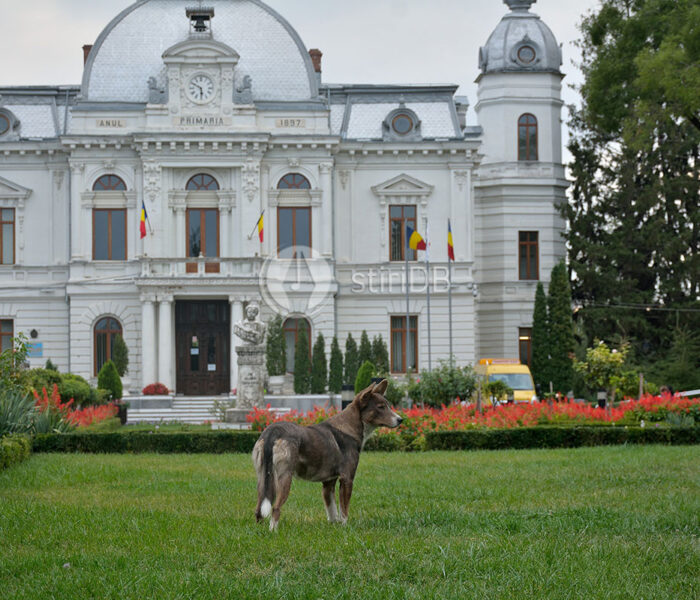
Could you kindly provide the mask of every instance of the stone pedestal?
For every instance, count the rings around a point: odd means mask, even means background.
[[[238,367],[237,398],[236,409],[250,409],[264,406],[264,388],[266,376],[266,349],[264,345],[236,346],[236,352],[238,356]]]
[[[247,424],[247,416],[250,412],[250,409],[230,408],[225,411],[225,423],[230,424],[236,424],[240,425]]]

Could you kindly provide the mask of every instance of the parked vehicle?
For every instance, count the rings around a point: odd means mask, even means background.
[[[479,377],[487,383],[501,381],[514,391],[508,400],[517,403],[530,403],[538,400],[534,382],[528,366],[521,363],[518,359],[496,358],[484,358],[475,367],[475,371]],[[493,403],[491,398],[483,398],[486,404]]]

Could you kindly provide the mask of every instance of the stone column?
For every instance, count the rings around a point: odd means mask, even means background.
[[[322,221],[323,233],[321,253],[325,256],[332,256],[333,247],[333,222],[332,218],[333,214],[333,197],[331,172],[334,164],[329,162],[319,164],[320,178],[320,183],[323,194],[322,199]]]
[[[233,326],[243,320],[243,304],[241,300],[232,296],[229,300],[231,308],[231,334],[230,357],[230,370],[231,382],[230,389],[232,390],[238,388],[239,370],[236,349],[236,337],[233,332]]]
[[[163,384],[171,390],[174,390],[175,384],[173,377],[173,345],[174,339],[173,330],[174,326],[173,321],[173,296],[160,296],[158,334],[158,381]]]
[[[174,241],[174,254],[173,258],[185,258],[187,255],[187,243],[186,220],[186,206],[178,206],[175,210],[175,226],[176,237]]]
[[[157,382],[157,356],[156,329],[156,316],[155,297],[151,296],[144,296],[141,298],[142,306],[142,381],[143,387]]]

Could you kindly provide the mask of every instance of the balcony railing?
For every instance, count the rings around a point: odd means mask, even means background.
[[[262,263],[262,258],[233,258],[203,257],[194,258],[163,258],[141,257],[141,277],[172,278],[190,277],[195,278],[241,278],[246,279],[259,277]]]

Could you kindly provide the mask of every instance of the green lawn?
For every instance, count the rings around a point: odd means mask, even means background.
[[[367,453],[361,459],[347,528],[326,523],[319,484],[295,481],[277,535],[254,523],[255,479],[249,455],[139,455],[133,456],[39,455],[0,475],[0,597],[4,600],[30,599],[321,598],[456,598],[697,599],[700,595],[700,447],[648,447],[639,446],[567,450],[458,453]]]

